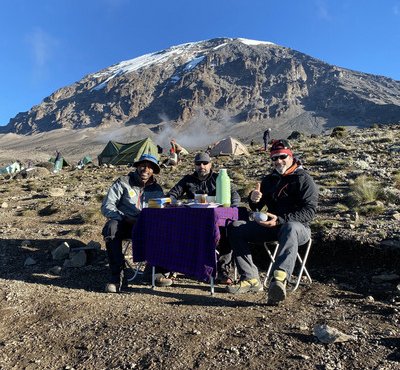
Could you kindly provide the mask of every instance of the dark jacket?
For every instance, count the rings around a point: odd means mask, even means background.
[[[249,200],[250,209],[254,210],[260,210],[266,205],[269,212],[278,216],[279,223],[291,221],[297,221],[307,225],[314,217],[316,213],[318,202],[318,188],[313,179],[300,165],[294,172],[288,175],[280,175],[276,170],[262,179],[260,190],[262,194],[261,202],[255,203]]]
[[[104,216],[110,219],[121,220],[126,216],[131,217],[137,217],[143,207],[143,202],[148,202],[149,199],[163,197],[163,191],[160,185],[156,183],[154,177],[150,178],[145,185],[144,185],[136,171],[119,178],[113,183],[104,199],[101,207],[101,211]]]
[[[185,194],[188,199],[194,199],[196,193],[202,193],[207,194],[210,196],[216,196],[216,180],[219,174],[212,171],[205,180],[200,180],[196,172],[190,175],[186,175],[169,191],[168,195],[172,198],[177,199],[182,198]],[[234,190],[231,182],[231,206],[238,206],[240,200],[240,195]]]

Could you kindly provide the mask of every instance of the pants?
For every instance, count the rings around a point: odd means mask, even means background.
[[[131,239],[134,223],[129,223],[124,221],[110,220],[103,226],[102,234],[106,243],[106,247],[110,270],[111,274],[110,283],[117,284],[121,283],[121,279],[123,278],[123,270],[125,266],[124,256],[122,250],[122,241],[126,239]],[[168,270],[156,266],[155,273],[166,273]],[[150,270],[146,271],[151,274]]]
[[[113,220],[109,220],[105,225],[102,230],[102,234],[106,243],[106,247],[109,264],[111,275],[110,283],[119,284],[120,282],[122,272],[125,264],[124,257],[122,250],[122,241],[125,239],[131,239],[133,224],[128,223],[123,221]]]
[[[236,265],[242,280],[246,280],[259,277],[258,269],[253,262],[250,248],[247,242],[259,242],[278,241],[279,245],[279,249],[273,267],[273,271],[279,269],[285,271],[289,277],[293,272],[297,256],[298,246],[306,243],[311,236],[311,230],[306,226],[298,222],[288,222],[273,228],[267,228],[259,225],[255,222],[236,221],[231,226],[228,233],[230,243],[232,247]]]
[[[232,249],[229,242],[227,235],[227,229],[224,227],[220,227],[220,239],[217,248],[218,253],[217,266],[217,273],[222,275],[229,276],[232,265]]]

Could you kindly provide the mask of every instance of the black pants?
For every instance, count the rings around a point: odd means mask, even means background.
[[[131,239],[133,224],[128,223],[123,221],[113,220],[109,220],[105,225],[102,230],[102,234],[106,243],[106,247],[109,264],[111,275],[110,283],[119,284],[120,282],[122,272],[125,264],[124,260],[124,256],[122,250],[122,241],[125,239]]]
[[[124,256],[122,250],[122,242],[123,240],[132,238],[132,230],[135,223],[128,223],[124,221],[113,220],[109,220],[103,228],[102,233],[105,241],[110,270],[111,274],[110,283],[117,284],[121,283],[123,271],[125,264]],[[167,270],[156,266],[156,273],[166,273]]]
[[[218,275],[223,275],[230,276],[230,271],[232,267],[232,249],[230,245],[229,240],[226,234],[226,227],[220,227],[220,239],[217,248],[218,253],[217,266],[217,271]]]

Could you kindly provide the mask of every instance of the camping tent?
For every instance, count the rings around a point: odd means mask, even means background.
[[[65,167],[70,166],[70,164],[66,161],[64,157],[62,157],[59,159],[57,165],[55,162],[55,157],[51,157],[49,160],[49,162],[53,163],[55,167],[56,170],[59,170]]]
[[[0,174],[4,175],[9,174],[16,173],[22,170],[23,168],[20,162],[18,161],[15,162],[7,166],[0,168]]]
[[[158,151],[157,147],[149,137],[144,139],[130,143],[120,143],[113,141],[109,141],[103,150],[98,156],[99,165],[106,164],[120,165],[127,164],[131,164],[135,162],[143,154],[151,154],[158,158]]]
[[[239,155],[243,154],[245,155],[249,155],[249,153],[245,145],[235,138],[229,137],[219,141],[211,148],[210,153],[211,156],[228,155]]]
[[[92,160],[93,159],[89,156],[87,155],[82,158],[82,159],[78,161],[77,168],[80,169],[84,168],[87,165],[91,163],[93,163]]]

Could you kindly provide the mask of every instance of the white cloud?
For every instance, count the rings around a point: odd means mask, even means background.
[[[320,19],[330,21],[332,18],[329,12],[328,7],[325,1],[321,0],[318,0],[314,2],[317,10],[317,15]]]
[[[51,57],[53,53],[54,49],[58,44],[57,40],[47,33],[40,28],[36,28],[26,38],[32,53],[35,65],[35,67],[44,68]]]

